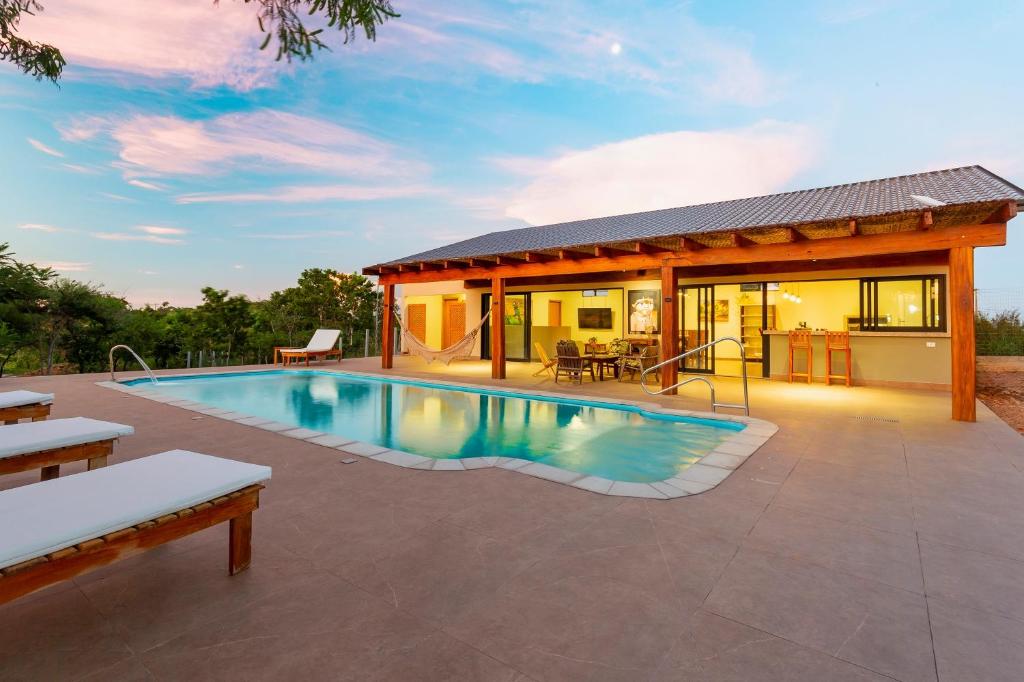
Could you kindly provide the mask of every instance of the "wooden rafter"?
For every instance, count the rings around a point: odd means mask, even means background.
[[[921,213],[919,220],[919,225],[920,229],[924,230],[928,230],[932,229],[934,222],[933,215],[931,210],[926,210]]]
[[[637,241],[631,248],[632,253],[646,254],[659,253],[663,253],[672,250],[668,248],[655,243],[642,241]]]
[[[612,257],[635,254],[637,252],[635,251],[609,246],[601,245],[599,246],[595,246],[593,251],[594,257]]]
[[[557,258],[556,256],[549,254],[538,252],[531,252],[525,252],[525,261],[531,263],[541,263],[548,262]]]
[[[848,229],[850,236],[856,236],[859,232],[859,228],[857,219],[850,219],[848,222]]]
[[[794,227],[788,226],[784,228],[785,237],[785,241],[790,242],[797,242],[807,240],[806,236]]]
[[[684,236],[680,238],[680,251],[698,251],[707,248],[704,244],[696,241],[689,237]]]
[[[464,269],[468,267],[468,263],[458,260],[444,260],[443,265],[444,269]]]
[[[526,260],[507,255],[503,255],[496,258],[496,264],[500,266],[501,265],[514,265],[528,262]]]
[[[728,234],[730,246],[735,247],[755,246],[757,243],[737,231],[735,231]]]
[[[983,224],[998,223],[1006,223],[1017,215],[1017,202],[1009,201],[1000,206],[987,218],[983,222]]]
[[[859,235],[855,238],[837,237],[771,244],[759,244],[741,249],[729,248],[705,248],[660,254],[636,254],[614,257],[584,257],[580,252],[564,250],[560,261],[547,263],[524,263],[517,265],[495,266],[473,266],[459,272],[458,279],[489,279],[495,276],[508,277],[526,277],[588,272],[635,270],[661,267],[664,263],[679,267],[842,258],[945,250],[957,246],[996,246],[1006,244],[1006,225],[1000,224],[968,225],[923,231],[918,230],[878,234]],[[383,283],[442,281],[453,279],[452,272],[406,272],[382,276]]]

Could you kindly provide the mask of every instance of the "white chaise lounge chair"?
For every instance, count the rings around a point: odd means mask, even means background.
[[[245,570],[251,563],[252,512],[258,508],[259,492],[271,477],[271,468],[182,450],[175,450],[61,478],[2,491],[0,495],[0,594],[0,604],[225,521],[230,521],[229,575]]]
[[[54,399],[54,395],[24,390],[16,390],[17,391],[0,392],[0,423],[7,424],[17,423],[21,419],[30,419],[34,421],[44,420],[49,416],[52,403]]]
[[[326,359],[332,356],[337,356],[339,364],[342,358],[342,352],[337,346],[341,330],[331,329],[318,329],[304,348],[291,348],[275,347],[275,365],[280,357],[284,367],[298,360],[305,359],[305,365],[309,365],[310,358]]]
[[[6,474],[41,469],[41,481],[59,477],[60,464],[86,460],[89,471],[105,466],[117,439],[134,433],[132,426],[80,417],[0,425],[0,474]]]

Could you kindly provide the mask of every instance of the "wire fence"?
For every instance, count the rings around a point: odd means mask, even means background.
[[[1024,288],[1004,288],[1000,289],[975,289],[976,331],[977,354],[988,356],[1024,356],[1024,320],[1021,315],[1024,310]]]
[[[239,353],[229,354],[225,352],[210,349],[184,350],[163,366],[169,368],[183,368],[187,369],[209,367],[226,367],[256,364],[270,364],[275,362],[273,346],[264,349],[250,350]],[[342,358],[372,357],[381,355],[381,340],[379,330],[359,330],[351,329],[342,331],[338,346],[342,351]]]

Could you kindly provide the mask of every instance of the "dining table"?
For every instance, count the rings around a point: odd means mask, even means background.
[[[603,381],[605,378],[605,370],[611,368],[613,378],[618,378],[619,374],[619,365],[620,355],[613,353],[590,353],[585,356],[594,365],[599,380]]]

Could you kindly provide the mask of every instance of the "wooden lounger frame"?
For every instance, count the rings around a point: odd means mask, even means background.
[[[40,480],[48,480],[59,477],[60,464],[87,460],[88,471],[106,466],[108,457],[112,454],[115,439],[99,441],[13,456],[0,458],[0,475],[41,469]]]
[[[249,568],[251,561],[252,512],[258,508],[260,491],[265,486],[256,484],[208,501],[120,530],[0,570],[0,605],[53,584],[69,579],[210,527],[225,521],[230,521],[229,555],[228,568],[230,576]]]
[[[0,421],[4,424],[15,424],[21,419],[30,419],[33,421],[41,421],[46,419],[50,415],[51,407],[51,403],[34,403],[32,404],[0,408]]]
[[[277,358],[280,357],[283,366],[287,366],[301,359],[305,359],[305,364],[309,366],[311,357],[319,359],[328,359],[333,356],[337,357],[339,364],[342,359],[342,351],[337,348],[321,351],[291,351],[281,348],[275,348],[275,366],[277,363]]]

